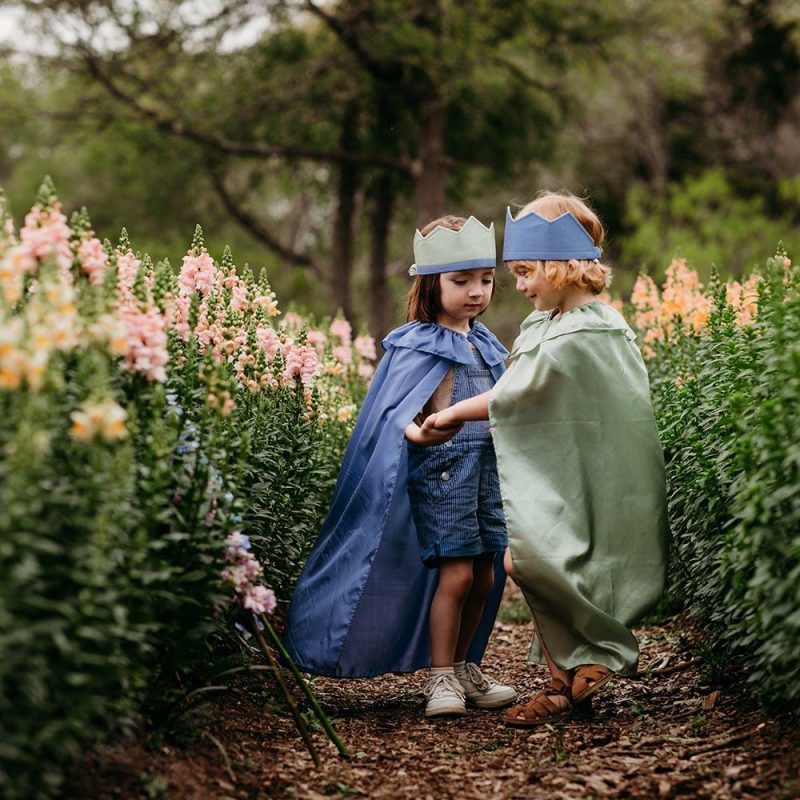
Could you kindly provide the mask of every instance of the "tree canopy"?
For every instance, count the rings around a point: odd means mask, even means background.
[[[526,202],[538,189],[565,187],[588,195],[610,228],[610,258],[626,277],[644,266],[655,270],[683,250],[739,273],[746,265],[741,236],[759,253],[774,246],[765,236],[789,238],[800,212],[795,180],[800,171],[796,137],[800,121],[800,33],[791,2],[768,0],[675,3],[671,0],[523,0],[503,4],[381,0],[219,2],[20,0],[37,43],[35,58],[6,55],[0,98],[0,183],[29,187],[46,171],[54,174],[67,201],[102,209],[98,228],[126,226],[152,247],[158,239],[173,249],[196,220],[212,235],[241,246],[245,257],[267,267],[280,290],[317,310],[339,310],[381,334],[398,318],[392,300],[402,291],[414,224],[422,224],[448,210],[497,220],[508,202]],[[696,214],[675,211],[682,198],[696,197],[703,195]],[[724,205],[716,227],[702,220]]]

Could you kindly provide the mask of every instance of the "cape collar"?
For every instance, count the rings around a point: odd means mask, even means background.
[[[381,344],[386,351],[392,347],[401,347],[442,357],[457,363],[472,365],[474,361],[469,344],[473,344],[489,367],[504,361],[509,353],[492,333],[481,322],[475,322],[470,331],[465,335],[435,323],[411,322],[390,332]]]
[[[636,336],[624,319],[615,309],[599,300],[595,300],[554,317],[550,311],[533,311],[521,324],[520,333],[512,348],[512,359],[521,353],[531,351],[542,342],[550,340],[566,335],[588,330],[621,333],[630,341],[634,341]]]

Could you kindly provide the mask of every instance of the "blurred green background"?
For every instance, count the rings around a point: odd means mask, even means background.
[[[115,240],[125,225],[136,248],[179,264],[198,222],[215,257],[228,242],[238,263],[266,270],[282,305],[326,315],[340,309],[359,327],[379,336],[401,322],[414,227],[445,211],[496,221],[500,237],[506,204],[523,204],[541,189],[568,189],[589,198],[608,227],[607,259],[615,271],[615,293],[625,296],[640,269],[659,277],[674,256],[683,256],[705,276],[715,264],[724,276],[739,276],[774,250],[779,238],[796,258],[800,236],[800,8],[794,0],[531,0],[459,3],[442,0],[303,2],[38,1],[0,4],[0,178],[18,223],[44,174],[51,174],[68,211],[86,205],[99,235]],[[501,273],[498,295],[484,319],[508,343],[528,308]]]

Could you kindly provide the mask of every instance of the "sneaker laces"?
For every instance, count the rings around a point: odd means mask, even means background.
[[[464,694],[463,688],[454,675],[447,673],[443,673],[431,677],[423,690],[424,697],[429,698],[440,690],[451,691],[463,698]]]
[[[475,685],[477,689],[484,692],[489,690],[495,682],[483,674],[477,664],[469,662],[464,665],[463,676]]]

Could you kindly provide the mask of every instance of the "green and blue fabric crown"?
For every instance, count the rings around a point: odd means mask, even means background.
[[[594,245],[593,239],[572,213],[566,212],[554,220],[548,220],[533,212],[515,220],[508,207],[503,248],[503,261],[528,260],[595,260],[600,258],[602,254],[601,248]]]
[[[496,247],[493,222],[488,228],[471,215],[459,231],[439,226],[424,237],[418,229],[415,234],[413,243],[415,262],[409,270],[409,275],[428,275],[483,268],[496,268]]]

